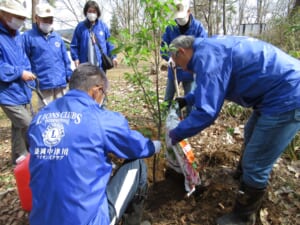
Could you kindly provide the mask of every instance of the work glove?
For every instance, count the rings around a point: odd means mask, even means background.
[[[166,140],[166,147],[168,148],[172,148],[173,144],[172,146],[172,142],[171,138],[167,137]],[[169,135],[169,134],[168,133],[168,135]]]
[[[168,67],[173,68],[171,69],[175,69],[176,65],[172,58],[173,57],[169,57],[168,63]]]
[[[174,101],[178,102],[178,105],[180,109],[185,108],[183,107],[187,106],[187,100],[186,102],[185,98],[181,97],[178,97],[174,99],[176,100]]]
[[[161,142],[157,140],[154,140],[152,141],[155,148],[155,154],[158,154],[160,152],[161,148]]]
[[[169,131],[169,136],[171,140],[172,145],[175,145],[182,140],[183,139],[181,139],[178,137],[176,135],[174,131],[174,129],[173,129]]]

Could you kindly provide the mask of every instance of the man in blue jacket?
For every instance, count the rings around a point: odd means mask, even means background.
[[[217,220],[218,224],[254,224],[256,211],[260,208],[262,199],[266,189],[270,173],[274,164],[281,154],[297,133],[300,127],[300,61],[294,58],[272,45],[254,38],[231,36],[218,36],[211,38],[196,38],[189,36],[180,36],[171,43],[175,49],[172,53],[172,57],[176,64],[189,71],[196,73],[196,90],[178,101],[180,106],[193,105],[195,109],[169,133],[173,145],[185,138],[195,135],[213,123],[220,111],[225,100],[232,101],[242,106],[253,108],[253,112],[245,127],[244,134],[244,142],[245,148],[242,160],[242,174],[240,188],[233,211]]]
[[[162,46],[169,46],[172,40],[181,35],[192,35],[196,37],[207,37],[207,32],[200,21],[196,20],[191,13],[190,8],[190,0],[175,0],[174,3],[176,6],[174,17],[177,26],[168,26],[165,32],[162,37]],[[166,87],[165,96],[164,100],[168,102],[169,106],[174,97],[176,89],[175,90],[174,75],[174,69],[176,72],[178,83],[182,83],[185,95],[191,91],[193,87],[194,77],[193,73],[186,71],[179,67],[175,68],[175,65],[171,58],[166,51],[161,51],[162,58],[168,61],[168,77]],[[187,115],[190,111],[192,107],[187,107]]]
[[[12,153],[12,163],[16,165],[16,159],[20,156],[27,153],[26,131],[31,120],[31,114],[27,109],[31,99],[31,90],[27,87],[26,83],[36,78],[31,72],[30,63],[23,49],[21,36],[20,35],[19,30],[23,25],[25,20],[28,16],[26,10],[23,5],[16,1],[7,1],[9,0],[0,2],[0,82],[0,106],[4,112],[11,121],[12,125],[11,143]]]
[[[26,31],[23,35],[23,39],[26,53],[30,60],[33,73],[36,74],[39,81],[41,91],[45,99],[48,103],[55,99],[64,95],[66,87],[72,73],[70,62],[64,42],[59,34],[53,31],[53,24],[54,8],[47,3],[41,3],[36,6],[36,22],[31,30]],[[39,109],[44,106],[43,102],[39,98],[38,105]]]
[[[107,55],[113,59],[114,66],[117,66],[117,61],[116,56],[111,54],[111,51],[115,48],[108,40],[110,33],[108,28],[106,24],[100,19],[101,13],[98,3],[95,1],[87,1],[84,7],[83,12],[86,19],[78,24],[75,29],[70,47],[71,49],[71,56],[73,60],[76,68],[80,63],[88,62],[101,68],[105,71],[107,69],[102,67],[102,62],[100,50],[98,46],[101,46],[103,52]]]
[[[71,77],[69,85],[70,91],[60,98],[52,102],[41,110],[34,118],[29,128],[28,135],[31,155],[30,164],[30,170],[31,178],[30,185],[33,197],[33,206],[30,216],[30,225],[37,225],[45,224],[50,225],[68,225],[72,224],[81,225],[106,225],[118,222],[126,210],[125,225],[137,225],[141,223],[142,209],[144,198],[147,193],[147,168],[142,158],[149,157],[160,151],[160,142],[151,140],[142,136],[138,131],[131,130],[126,119],[118,113],[106,110],[102,106],[107,92],[108,82],[105,74],[99,67],[86,63],[79,65]],[[120,158],[125,159],[124,163],[111,178],[112,166],[109,154],[113,154]],[[128,212],[128,208],[133,209]]]

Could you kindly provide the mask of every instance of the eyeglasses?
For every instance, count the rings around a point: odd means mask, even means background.
[[[103,89],[102,87],[101,90],[103,95],[104,95],[103,104],[104,106],[107,102],[108,104],[108,99],[107,94]]]
[[[104,95],[103,102],[102,104],[105,105],[107,102],[108,104],[108,99],[107,94],[104,90],[102,86],[98,85],[94,85],[100,90],[98,91],[102,91],[102,95]]]

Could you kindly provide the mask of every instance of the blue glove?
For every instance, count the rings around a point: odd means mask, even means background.
[[[174,131],[174,129],[169,131],[169,136],[171,140],[173,146],[174,145],[175,145],[182,140],[181,138],[177,137]]]

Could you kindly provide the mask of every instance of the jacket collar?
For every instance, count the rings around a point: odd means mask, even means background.
[[[8,35],[13,37],[18,35],[19,33],[19,31],[17,30],[13,30],[9,28],[6,24],[4,20],[0,19],[0,31]]]

